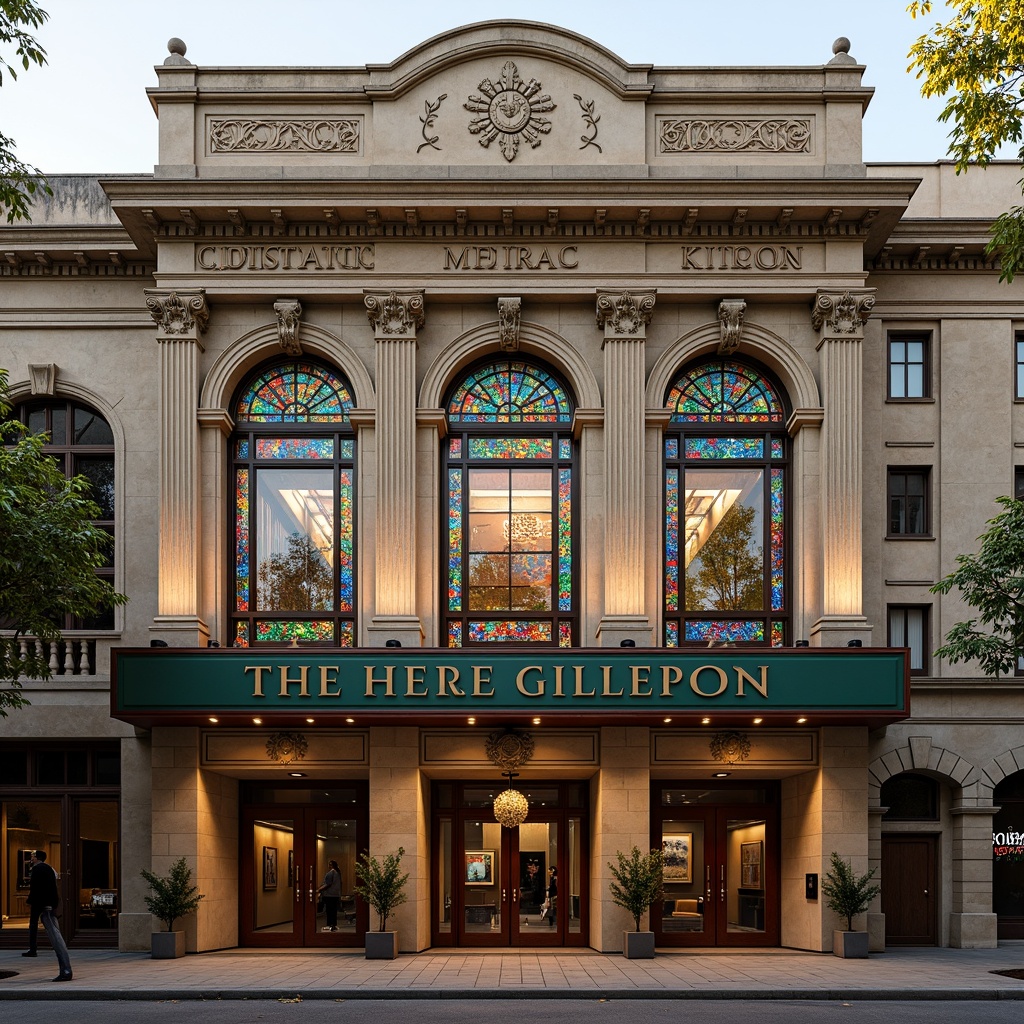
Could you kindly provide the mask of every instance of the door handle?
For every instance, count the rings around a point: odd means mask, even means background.
[[[710,865],[706,865],[706,898],[709,905],[713,900],[712,886],[710,878]]]
[[[721,886],[720,897],[723,902],[726,900],[725,866],[723,863],[720,868],[721,876]]]
[[[295,902],[301,902],[301,884],[295,884]],[[301,866],[297,863],[294,868],[295,872],[294,877],[298,880],[301,876]]]
[[[503,888],[502,891],[502,903],[504,904],[507,900],[507,892],[505,888]]]
[[[313,874],[313,865],[312,862],[309,866],[309,895],[308,897],[310,902],[315,904],[316,900],[315,895],[315,884]]]
[[[929,893],[929,890],[927,889],[924,890],[924,895],[926,895],[926,897]]]

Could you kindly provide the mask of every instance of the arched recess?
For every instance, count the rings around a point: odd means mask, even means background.
[[[981,768],[981,779],[994,790],[995,786],[1008,777],[1019,771],[1024,771],[1024,746],[1019,746],[1000,753]]]
[[[910,771],[919,772],[940,780],[966,795],[968,789],[976,788],[982,776],[974,764],[953,751],[932,744],[929,737],[910,737],[906,745],[893,749],[874,759],[868,766],[872,789],[871,802],[878,805],[878,790],[883,782],[894,776]]]
[[[258,327],[237,339],[218,356],[204,382],[200,399],[200,410],[229,409],[232,394],[241,381],[254,367],[276,351],[280,352],[278,326],[274,323]],[[356,408],[373,408],[375,400],[374,385],[360,357],[352,347],[330,332],[313,324],[303,323],[301,329],[301,343],[305,354],[318,356],[337,366],[345,375],[350,383]]]
[[[793,409],[811,409],[820,407],[820,396],[812,371],[795,347],[785,339],[771,331],[754,323],[744,323],[743,338],[737,357],[741,359],[746,355],[756,358],[775,374],[786,391]],[[664,408],[666,394],[680,368],[697,356],[716,351],[721,339],[721,329],[717,321],[700,326],[677,340],[664,351],[653,367],[648,382],[646,394],[646,407],[651,410]]]
[[[538,324],[523,322],[520,328],[520,344],[518,353],[504,353],[514,358],[530,354],[548,363],[565,375],[580,409],[595,409],[601,406],[601,395],[595,376],[577,351],[557,334]],[[441,406],[444,393],[453,378],[470,364],[485,355],[498,353],[499,324],[497,319],[472,328],[444,348],[427,369],[420,391],[419,407],[433,409]]]

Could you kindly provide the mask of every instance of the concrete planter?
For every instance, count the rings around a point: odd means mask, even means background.
[[[171,959],[183,957],[185,953],[185,933],[181,931],[173,931],[169,932],[159,932],[151,933],[151,955],[153,959]]]
[[[869,948],[869,936],[867,931],[845,931],[835,930],[833,934],[833,952],[835,956],[843,958],[868,958]]]
[[[623,952],[627,959],[647,959],[655,957],[655,934],[651,931],[624,931]]]
[[[398,936],[396,931],[368,931],[365,936],[365,959],[395,959],[398,954]]]

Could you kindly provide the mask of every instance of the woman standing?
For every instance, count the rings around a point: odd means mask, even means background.
[[[546,900],[547,910],[545,915],[548,919],[551,927],[556,926],[557,918],[558,872],[556,867],[552,866],[549,870],[549,877],[546,892]]]
[[[328,862],[329,868],[324,877],[323,884],[317,889],[323,901],[326,917],[326,925],[325,930],[337,931],[337,919],[341,896],[341,884],[340,871],[337,861],[332,859]]]

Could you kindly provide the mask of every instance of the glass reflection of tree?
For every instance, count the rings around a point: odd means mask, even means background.
[[[313,542],[309,536],[296,532],[289,536],[287,553],[277,552],[270,555],[260,563],[258,574],[261,608],[265,610],[294,611],[331,610],[333,606],[333,571],[325,555]]]
[[[471,609],[479,611],[496,611],[525,610],[542,611],[550,609],[550,574],[547,568],[548,559],[545,555],[535,556],[543,560],[545,580],[542,585],[526,582],[530,575],[518,565],[518,561],[532,557],[527,555],[511,556],[514,566],[510,568],[510,556],[506,554],[474,554],[471,560],[469,576]]]
[[[763,557],[761,547],[753,544],[753,527],[757,508],[736,503],[730,508],[701,547],[699,553],[687,569],[687,607],[693,610],[760,610],[763,606]]]

